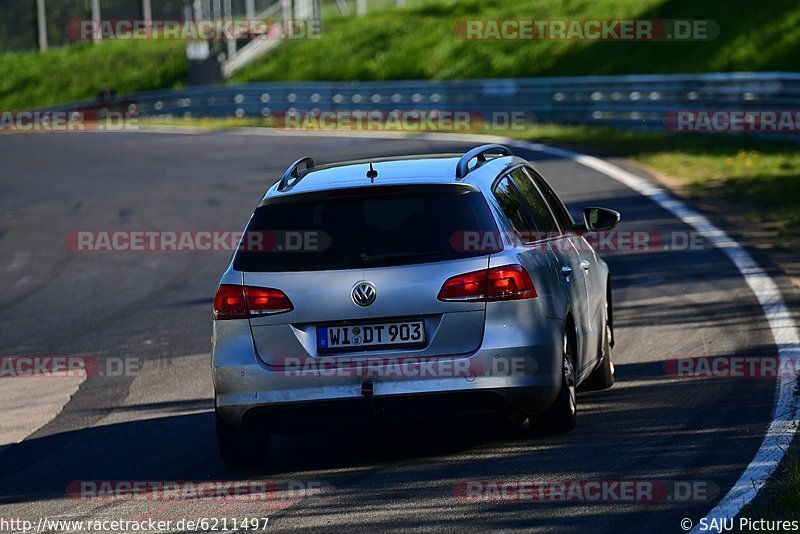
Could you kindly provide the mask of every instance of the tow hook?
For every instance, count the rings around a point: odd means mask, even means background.
[[[373,417],[378,417],[378,413],[377,408],[375,405],[373,396],[374,394],[374,387],[372,381],[363,381],[361,388],[361,394],[364,398],[369,408],[369,411]]]

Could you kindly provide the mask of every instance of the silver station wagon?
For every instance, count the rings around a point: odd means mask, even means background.
[[[576,388],[603,389],[613,385],[613,325],[609,269],[582,234],[612,230],[619,220],[618,212],[596,207],[584,208],[582,222],[576,225],[558,196],[531,164],[500,145],[484,145],[461,155],[431,155],[389,158],[316,166],[311,158],[300,158],[266,193],[254,211],[214,299],[212,364],[218,444],[224,461],[234,467],[265,461],[270,434],[329,424],[365,424],[383,420],[505,414],[545,433],[570,431],[576,423]]]

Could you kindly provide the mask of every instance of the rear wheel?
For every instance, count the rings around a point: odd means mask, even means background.
[[[263,464],[266,460],[270,434],[265,430],[241,430],[229,424],[220,414],[215,412],[216,420],[216,432],[219,450],[223,462],[230,468],[235,468]]]
[[[575,336],[569,332],[564,337],[562,363],[561,388],[555,401],[548,409],[533,421],[533,431],[547,434],[555,434],[567,432],[576,426],[577,414],[576,377],[574,365],[577,350]]]
[[[612,358],[612,344],[613,334],[609,312],[609,306],[608,301],[606,303],[604,337],[601,348],[601,363],[590,375],[582,385],[582,389],[587,391],[608,389],[615,383],[614,374],[614,366]]]

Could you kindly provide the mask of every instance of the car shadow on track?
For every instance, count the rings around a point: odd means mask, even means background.
[[[673,379],[665,376],[663,362],[617,365],[618,385],[607,391],[581,394],[579,425],[572,433],[558,436],[534,437],[503,421],[472,420],[327,430],[275,438],[267,467],[229,471],[223,466],[217,455],[211,411],[144,419],[33,438],[0,451],[0,505],[64,498],[71,482],[85,480],[225,480],[279,477],[326,479],[333,486],[359,484],[358,479],[373,470],[382,472],[380,487],[388,488],[392,483],[431,482],[451,488],[462,478],[491,478],[495,479],[553,477],[589,479],[683,477],[711,476],[721,488],[729,487],[751,458],[768,423],[772,399],[771,395],[753,395],[753,388],[774,388],[774,383],[762,380],[733,380]],[[187,403],[193,409],[199,401]],[[704,424],[704,433],[696,432]]]

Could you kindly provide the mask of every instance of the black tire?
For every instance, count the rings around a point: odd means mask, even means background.
[[[568,330],[564,338],[564,346],[562,362],[562,382],[558,396],[551,406],[543,413],[534,419],[531,430],[540,434],[558,434],[568,432],[576,426],[577,416],[576,377],[574,366],[575,358],[577,350],[575,336]]]
[[[270,434],[265,430],[247,431],[238,429],[226,422],[222,416],[215,412],[216,420],[216,434],[220,455],[224,463],[230,468],[237,468],[264,464],[267,457]]]
[[[612,358],[612,345],[613,333],[611,323],[609,319],[608,301],[606,304],[606,312],[604,334],[604,338],[601,347],[601,363],[590,375],[582,385],[580,390],[590,391],[603,390],[612,387],[615,382],[614,373],[614,366]]]

